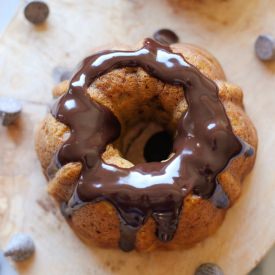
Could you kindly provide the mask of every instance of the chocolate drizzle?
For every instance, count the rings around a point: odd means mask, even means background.
[[[67,213],[87,203],[93,203],[101,201],[107,201],[114,205],[118,212],[121,220],[121,238],[119,244],[124,251],[129,251],[133,249],[135,244],[135,234],[150,216],[156,221],[157,228],[156,235],[163,242],[171,240],[175,233],[185,197],[190,193],[209,199],[218,207],[223,208],[228,207],[229,201],[227,196],[217,181],[217,175],[225,169],[231,159],[240,153],[242,149],[242,145],[237,137],[233,134],[231,126],[218,95],[218,89],[215,83],[206,77],[184,59],[182,55],[173,53],[169,47],[150,39],[146,39],[142,48],[136,51],[129,52],[123,51],[105,51],[89,57],[85,59],[83,66],[72,79],[67,93],[58,100],[52,110],[52,114],[55,118],[69,127],[71,132],[70,137],[64,143],[56,154],[56,164],[60,167],[71,162],[82,162],[81,174],[74,193],[67,206]],[[118,120],[110,110],[90,99],[86,92],[88,88],[96,78],[113,70],[122,67],[141,67],[150,75],[166,83],[182,86],[188,105],[187,111],[180,119],[173,146],[173,156],[165,162],[154,162],[139,164],[127,169],[108,164],[102,160],[101,156],[107,146],[120,136],[120,124]]]

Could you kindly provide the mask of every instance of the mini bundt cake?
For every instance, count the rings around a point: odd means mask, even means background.
[[[126,252],[135,249],[139,251],[147,251],[160,248],[172,249],[189,247],[209,236],[220,226],[227,210],[240,195],[242,181],[252,168],[255,160],[257,144],[257,136],[255,128],[244,111],[242,89],[227,82],[223,70],[218,62],[211,54],[193,45],[179,43],[170,45],[147,38],[138,50],[130,51],[102,51],[85,59],[79,71],[73,76],[71,81],[62,82],[54,90],[55,96],[60,96],[38,130],[36,137],[36,149],[44,172],[49,181],[48,191],[60,205],[62,212],[73,229],[84,241],[103,247],[114,248],[119,247]],[[126,158],[125,148],[132,145],[125,138],[133,128],[141,122],[146,125],[153,121],[170,137],[172,144],[165,158],[135,163]],[[165,142],[154,147],[160,153],[168,148]]]

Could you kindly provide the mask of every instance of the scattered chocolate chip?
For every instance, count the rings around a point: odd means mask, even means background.
[[[15,261],[23,261],[29,258],[34,254],[35,248],[34,243],[32,239],[29,235],[22,233],[17,233],[12,237],[7,246],[4,250],[4,256],[9,257],[10,257]]]
[[[161,29],[154,33],[153,38],[157,41],[163,44],[167,44],[168,45],[172,44],[177,43],[179,42],[179,38],[176,33],[171,30],[167,29]]]
[[[223,271],[222,270],[218,265],[211,263],[206,263],[201,265],[200,265],[196,270],[194,275],[224,275]]]
[[[0,97],[0,117],[2,120],[2,125],[7,126],[13,123],[19,116],[21,112],[22,108],[22,107],[21,103],[17,100],[12,98]]]
[[[45,2],[41,1],[30,1],[32,2],[28,3],[24,10],[24,14],[26,19],[30,22],[36,25],[41,24],[45,22],[49,14],[49,8],[47,4]]]
[[[274,60],[275,58],[275,40],[272,36],[268,35],[260,35],[257,39],[255,43],[255,51],[257,56],[260,60],[267,61]]]

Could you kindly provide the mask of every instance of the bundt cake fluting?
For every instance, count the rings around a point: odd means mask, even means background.
[[[54,92],[61,95],[38,130],[36,138],[36,149],[44,171],[49,180],[48,191],[60,203],[62,212],[77,234],[87,242],[106,247],[119,247],[126,252],[135,248],[140,251],[146,251],[158,248],[167,248],[171,249],[189,247],[213,233],[220,225],[226,211],[234,202],[239,195],[243,178],[253,168],[257,143],[256,131],[244,111],[242,100],[242,92],[240,88],[226,82],[222,68],[213,56],[200,48],[187,44],[174,44],[169,46],[150,39],[145,39],[143,46],[135,51],[102,51],[85,59],[80,70],[75,74],[70,82],[63,82]],[[147,123],[154,121],[173,136],[172,150],[166,160],[156,162],[132,163],[124,158],[123,146],[125,134],[140,121]]]

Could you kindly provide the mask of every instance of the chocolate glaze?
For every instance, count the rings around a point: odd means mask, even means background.
[[[151,39],[146,39],[142,48],[136,51],[106,51],[86,58],[81,69],[72,78],[68,92],[58,100],[52,110],[52,114],[55,118],[69,127],[71,132],[70,136],[59,149],[55,158],[56,165],[60,167],[71,162],[82,162],[81,174],[74,193],[65,210],[67,214],[87,203],[93,203],[101,201],[108,201],[117,209],[121,222],[121,236],[119,245],[125,252],[134,249],[136,232],[146,221],[151,216],[157,224],[156,234],[159,239],[164,242],[171,240],[175,234],[183,204],[184,199],[190,192],[210,201],[218,208],[226,208],[229,204],[229,199],[218,182],[217,175],[223,171],[231,159],[242,151],[242,145],[238,138],[233,134],[231,126],[218,95],[218,89],[215,83],[206,77],[184,59],[182,55],[173,53],[170,48]],[[154,162],[139,164],[127,169],[108,164],[100,157],[108,145],[120,136],[120,122],[111,111],[91,99],[87,94],[87,89],[96,78],[113,70],[122,67],[141,67],[150,75],[157,78],[166,83],[182,86],[188,105],[186,113],[180,118],[173,146],[173,156],[165,162]]]
[[[157,41],[163,44],[168,45],[169,45],[180,42],[179,41],[179,39],[176,33],[169,29],[161,29],[154,33],[153,38]]]

